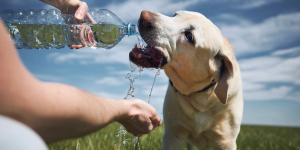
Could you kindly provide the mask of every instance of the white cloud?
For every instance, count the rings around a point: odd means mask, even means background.
[[[286,100],[287,98],[288,92],[289,92],[293,89],[290,87],[285,86],[281,86],[279,87],[273,88],[266,90],[261,90],[250,92],[244,92],[244,98],[247,100]]]
[[[298,54],[300,54],[300,46],[296,47],[293,47],[288,49],[278,50],[272,53],[272,55],[278,56],[282,55],[291,54],[295,54],[293,55]]]
[[[100,92],[91,92],[94,94],[101,97],[106,98],[115,99],[120,100],[124,99],[125,95],[126,94],[118,94],[107,92],[102,91]]]
[[[281,0],[249,0],[247,1],[243,1],[243,4],[238,6],[237,8],[242,9],[251,9],[255,8],[260,7],[267,4],[277,2]]]
[[[153,89],[151,95],[152,96],[164,98],[167,90],[168,84],[169,83],[166,83],[162,85],[155,85],[154,83]],[[150,90],[151,92],[152,83],[150,86],[146,86],[142,89],[145,89],[143,90],[143,94],[144,94],[149,96],[150,94]]]
[[[243,80],[243,91],[245,92],[252,91],[256,91],[264,89],[266,86],[264,83],[259,83],[251,82],[250,80],[250,82],[246,80]]]
[[[179,10],[183,10],[187,7],[197,3],[201,1],[207,1],[205,0],[198,0],[182,1],[178,1],[174,2],[170,0],[142,0],[144,1],[136,0],[129,0],[122,3],[113,3],[105,7],[110,10],[120,17],[125,23],[129,23],[129,21],[136,20],[139,18],[141,11],[146,10],[155,12],[159,12],[164,14],[168,13],[174,13]]]
[[[268,2],[266,1],[258,0],[260,1],[250,1],[250,3],[246,3],[238,7],[239,8],[244,9],[248,9],[252,8],[259,7],[266,4]]]
[[[295,92],[292,94],[287,96],[286,99],[288,100],[297,101],[295,102],[300,102],[300,93],[299,92]]]
[[[284,14],[269,18],[260,23],[252,23],[245,19],[239,19],[239,23],[235,24],[220,24],[219,26],[224,36],[229,39],[234,49],[237,56],[241,55],[245,55],[251,53],[255,53],[259,52],[268,51],[275,49],[279,46],[288,44],[295,41],[295,40],[300,38],[300,34],[298,34],[300,31],[300,13],[292,13],[290,14]],[[239,17],[231,16],[231,18],[236,18],[237,21]],[[220,15],[219,18],[220,19],[225,16]],[[230,16],[226,15],[224,19],[228,18]]]
[[[217,25],[221,27],[224,26],[228,26],[228,23],[230,23],[230,25],[237,25],[237,24],[241,26],[246,26],[252,23],[248,20],[244,18],[240,17],[236,15],[234,15],[227,13],[223,13],[221,14],[220,14],[216,16],[211,18],[214,22]]]
[[[60,63],[65,62],[69,62],[69,63],[73,60],[81,60],[88,59],[91,57],[86,53],[87,54],[82,53],[84,54],[79,54],[76,52],[72,53],[74,52],[72,52],[65,54],[60,53],[56,52],[50,54],[46,57],[51,60],[52,59],[55,61],[53,62]]]
[[[125,80],[121,80],[114,77],[105,77],[105,78],[98,80],[94,83],[102,85],[116,86],[119,85],[123,85]]]
[[[275,65],[279,64],[282,60],[281,58],[277,57],[264,56],[262,57],[257,57],[245,59],[239,60],[239,64],[242,71],[257,69],[262,69],[262,70],[274,67],[274,65]]]
[[[290,83],[299,84],[300,80],[300,72],[296,70],[300,69],[300,57],[297,57],[285,59],[276,57],[257,57],[259,58],[255,58],[243,60],[239,61],[241,67],[243,79],[244,81],[253,82],[269,83],[274,82],[281,83],[285,82]]]
[[[240,67],[242,72],[243,85],[244,97],[245,100],[274,100],[278,99],[285,100],[291,100],[300,101],[299,97],[297,96],[296,89],[300,84],[300,72],[298,71],[300,67],[300,56],[288,57],[290,58],[280,57],[280,56],[285,54],[292,53],[299,50],[298,46],[284,50],[278,50],[273,52],[272,55],[239,60]]]

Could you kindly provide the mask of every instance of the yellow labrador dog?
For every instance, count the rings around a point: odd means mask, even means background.
[[[135,46],[129,55],[131,61],[140,66],[150,68],[157,68],[161,65],[170,80],[163,107],[165,130],[163,138],[163,150],[181,150],[186,143],[188,150],[194,149],[195,145],[198,149],[205,150],[211,148],[215,150],[233,150],[237,148],[236,141],[240,128],[242,117],[243,108],[242,87],[241,73],[232,48],[229,42],[223,37],[221,32],[211,21],[201,14],[195,12],[181,11],[176,12],[172,18],[161,14],[147,11],[142,11],[138,26],[141,36],[147,44],[147,47],[143,48]]]

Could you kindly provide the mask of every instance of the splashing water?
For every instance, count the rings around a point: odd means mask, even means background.
[[[130,65],[131,69],[130,73],[128,73],[126,77],[130,82],[130,86],[127,92],[127,94],[124,99],[126,99],[129,97],[127,96],[136,97],[133,95],[134,89],[134,83],[135,81],[140,75],[143,70],[143,68],[136,65],[130,62]],[[117,132],[116,137],[119,137],[121,133],[123,136],[122,145],[122,150],[124,149],[127,142],[131,140],[130,138],[126,138],[126,136],[128,133],[125,128],[121,125]],[[134,147],[138,141],[138,137],[136,137],[131,141],[134,143]],[[138,68],[139,68],[139,69],[135,75],[133,78],[132,75],[136,70]],[[114,145],[117,145],[118,142],[115,142]]]
[[[129,97],[127,96],[136,97],[133,95],[134,89],[134,83],[137,78],[138,80],[138,78],[143,70],[143,68],[136,65],[131,62],[130,61],[130,65],[131,69],[130,72],[126,75],[126,79],[128,79],[130,83],[130,86],[124,99],[126,99]],[[122,145],[122,150],[124,150],[126,143],[131,140],[133,144],[134,148],[139,145],[139,137],[134,137],[133,139],[127,138],[126,137],[126,136],[128,133],[125,128],[121,125],[116,134],[116,138],[117,136],[119,138],[121,134],[123,136]],[[156,72],[152,86],[150,92],[148,102],[148,104],[150,104],[150,100],[152,93],[155,81],[157,76],[160,75],[160,68],[163,60],[161,57],[160,63],[158,67],[158,71]],[[139,45],[143,51],[144,49],[146,44],[139,34],[136,34],[139,44]],[[138,67],[138,70],[134,77],[132,77],[134,72],[136,72],[136,70]],[[114,145],[117,145],[118,143],[119,142],[115,142]],[[149,144],[150,144],[151,139],[151,135],[150,137]],[[149,70],[153,70],[153,68],[152,68]]]
[[[126,79],[128,79],[130,82],[130,88],[128,90],[127,94],[124,99],[128,99],[127,98],[129,95],[133,97],[136,97],[133,95],[134,89],[134,83],[135,81],[140,75],[143,70],[143,68],[141,67],[139,67],[131,62],[130,63],[131,70],[130,73],[127,74]],[[135,72],[136,68],[139,68],[139,70],[134,77],[135,78],[131,78],[133,73]]]
[[[160,60],[160,63],[158,67],[158,71],[156,72],[152,86],[150,92],[148,102],[148,104],[150,104],[150,100],[153,89],[153,88],[157,75],[160,75],[160,69],[163,59],[162,57]]]
[[[130,72],[126,75],[126,79],[128,79],[130,83],[130,86],[127,92],[127,94],[124,99],[126,99],[129,97],[127,96],[136,97],[133,95],[134,89],[134,83],[135,81],[140,75],[143,70],[143,68],[138,66],[131,62],[130,63],[130,68],[131,68]],[[125,128],[121,125],[116,134],[116,137],[120,137],[120,134],[123,134],[122,147],[122,149],[124,149],[126,144],[129,140],[131,140],[130,138],[126,139],[127,132]],[[139,46],[142,47],[143,47],[143,41],[138,33],[137,36],[139,42]],[[138,137],[135,137],[132,141],[135,147],[138,141]],[[132,77],[134,72],[136,72],[137,67],[139,69],[135,75],[136,76]],[[119,142],[115,142],[114,145],[117,145],[118,143]]]
[[[142,38],[141,37],[139,33],[137,34],[136,34],[139,44],[139,46],[143,49],[141,50],[145,50],[142,48],[144,48],[144,44],[145,46],[146,44]]]
[[[134,148],[138,142],[138,137],[134,137],[132,140],[132,141],[134,145]]]
[[[127,134],[127,132],[124,126],[121,125],[120,128],[119,127],[117,134],[116,132],[116,137],[118,137],[119,139],[120,135],[123,135],[123,139],[122,142],[123,146],[122,149],[124,149],[126,144],[129,140],[132,140],[130,138],[126,139],[125,137]],[[118,143],[119,142],[114,142],[114,145],[117,145]]]

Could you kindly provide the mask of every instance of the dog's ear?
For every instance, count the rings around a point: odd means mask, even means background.
[[[219,99],[222,104],[226,104],[227,103],[228,95],[228,91],[232,77],[234,76],[234,70],[233,66],[232,61],[228,56],[221,51],[217,54],[217,59],[220,59],[221,63],[222,61],[221,72],[220,70],[221,74],[219,80],[215,89],[215,93],[216,95]]]

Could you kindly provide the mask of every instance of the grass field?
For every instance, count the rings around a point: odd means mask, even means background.
[[[300,150],[300,128],[281,127],[259,126],[252,126],[244,125],[241,127],[241,131],[238,137],[237,142],[238,150]],[[116,134],[121,124],[116,123],[112,123],[104,129],[81,138],[62,141],[48,145],[49,150],[122,150],[122,137],[118,138],[117,139]],[[157,128],[148,135],[144,135],[139,138],[139,142],[138,146],[134,147],[131,141],[127,142],[124,150],[162,150],[162,137],[164,129],[163,126]],[[130,135],[126,135],[127,138],[134,138]],[[113,144],[118,141],[118,145]]]

